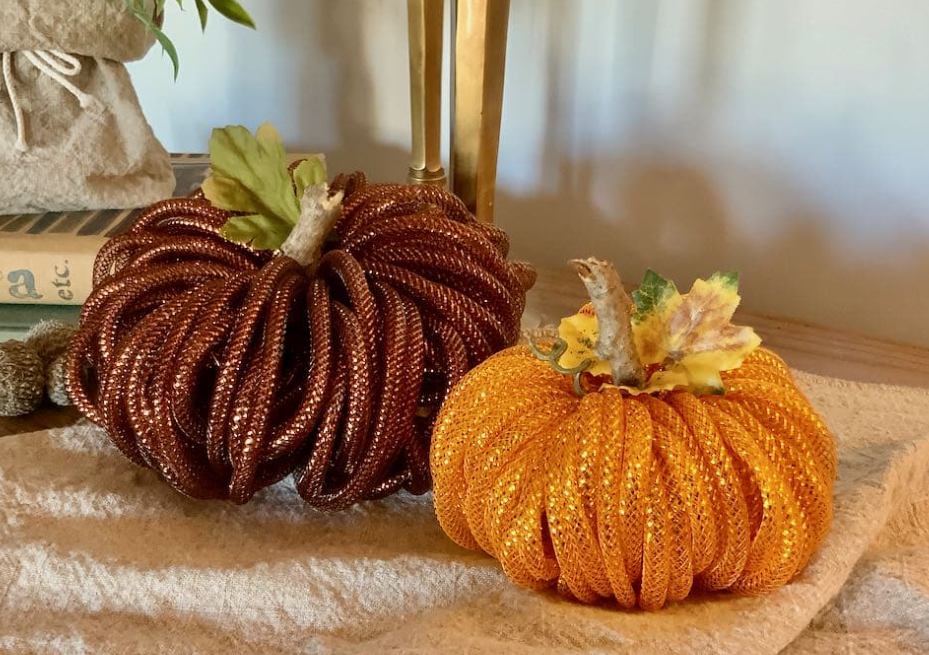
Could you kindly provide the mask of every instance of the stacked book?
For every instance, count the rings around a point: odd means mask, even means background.
[[[0,216],[0,341],[20,337],[39,320],[54,319],[76,323],[81,305],[91,293],[93,261],[101,246],[109,239],[128,230],[140,212],[140,208],[87,211],[57,212],[38,214]],[[198,188],[209,172],[208,155],[172,155],[172,163],[177,182],[174,196],[187,196]]]

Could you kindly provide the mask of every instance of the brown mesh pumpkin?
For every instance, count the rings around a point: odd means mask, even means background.
[[[297,490],[311,506],[332,510],[404,489],[420,494],[430,488],[429,441],[436,408],[465,371],[518,339],[519,319],[535,274],[527,265],[507,261],[508,240],[501,230],[477,222],[454,195],[437,187],[369,184],[361,174],[338,177],[330,190],[344,192],[341,215],[314,266],[306,268],[287,256],[228,241],[218,231],[231,215],[214,207],[201,196],[163,201],[146,210],[131,230],[107,243],[95,261],[94,290],[84,307],[68,361],[70,393],[84,415],[104,428],[126,457],[157,472],[176,489],[190,496],[246,502],[256,491],[294,472]]]
[[[784,584],[802,570],[827,532],[832,516],[832,490],[837,470],[833,437],[792,379],[789,369],[777,355],[759,347],[737,368],[724,373],[725,395],[698,395],[686,389],[634,395],[612,384],[579,390],[571,376],[555,370],[525,346],[516,346],[492,357],[464,376],[444,405],[434,431],[431,456],[436,513],[445,532],[462,547],[483,550],[499,560],[506,574],[520,585],[537,589],[553,586],[566,595],[587,602],[614,597],[620,606],[654,609],[687,596],[696,588],[758,595]],[[618,277],[606,287],[622,290]],[[604,313],[591,294],[601,320]]]

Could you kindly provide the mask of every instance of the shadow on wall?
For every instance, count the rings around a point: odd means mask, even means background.
[[[616,179],[615,205],[608,214],[590,200],[590,196],[562,178],[553,179],[550,193],[528,197],[498,193],[497,210],[498,222],[510,234],[514,255],[544,266],[561,266],[571,257],[594,255],[614,261],[626,280],[636,282],[649,267],[675,280],[684,291],[695,277],[706,277],[715,270],[739,270],[742,274],[741,287],[745,307],[756,312],[794,318],[929,347],[929,329],[919,313],[925,312],[929,264],[929,244],[899,242],[893,256],[857,256],[835,245],[835,236],[824,229],[819,216],[803,214],[781,218],[781,229],[763,245],[740,234],[708,175],[701,169],[667,161],[603,160],[584,164]]]
[[[627,280],[637,282],[647,268],[654,268],[686,288],[695,277],[704,277],[716,270],[740,270],[745,307],[753,311],[794,318],[929,347],[929,323],[925,309],[929,279],[929,242],[901,237],[874,250],[849,246],[835,218],[817,212],[816,203],[780,172],[759,161],[741,162],[739,179],[748,185],[753,203],[767,203],[778,212],[769,218],[777,224],[758,231],[731,214],[711,164],[691,161],[666,137],[654,137],[664,132],[645,98],[632,133],[638,135],[614,148],[640,156],[587,157],[571,152],[576,140],[570,131],[573,109],[563,101],[575,92],[573,77],[577,72],[571,47],[580,44],[576,13],[553,11],[548,27],[546,57],[547,87],[541,189],[531,195],[513,195],[498,185],[496,221],[509,232],[515,255],[543,266],[562,266],[568,258],[592,254],[613,260]],[[701,112],[713,111],[713,90],[718,84],[713,64],[721,55],[716,26],[724,22],[732,2],[709,0],[702,49],[705,55],[693,100]],[[616,32],[622,40],[630,26],[619,26]]]
[[[362,170],[372,179],[380,181],[404,181],[410,152],[378,140],[374,112],[374,82],[367,63],[377,54],[371,51],[375,40],[366,37],[362,17],[371,6],[364,0],[318,0],[309,2],[274,2],[261,27],[263,32],[274,35],[279,48],[288,53],[298,77],[289,82],[293,87],[280,95],[299,103],[298,116],[304,121],[311,121],[314,116],[324,115],[335,133],[328,137],[328,143],[300,143],[288,146],[310,152],[325,152],[329,169],[332,173]],[[404,95],[398,102],[407,102]],[[398,4],[398,11],[406,7]]]
[[[929,323],[917,301],[929,276],[929,244],[909,238],[867,249],[850,246],[835,215],[829,215],[790,178],[791,171],[772,167],[760,159],[736,162],[740,173],[734,189],[777,224],[761,229],[746,220],[732,204],[732,183],[723,189],[715,162],[692,157],[677,137],[703,127],[700,121],[717,110],[717,88],[726,84],[717,66],[729,56],[721,30],[738,10],[729,0],[705,0],[697,79],[681,87],[690,123],[678,124],[647,92],[652,79],[663,75],[656,57],[663,4],[637,5],[635,17],[614,12],[616,44],[624,49],[603,72],[579,66],[579,49],[596,47],[580,38],[583,28],[570,0],[552,0],[542,12],[522,0],[513,0],[512,20],[546,21],[547,37],[533,43],[534,53],[510,53],[509,90],[521,72],[512,68],[538,62],[545,70],[544,142],[536,162],[510,155],[508,164],[540,169],[539,184],[519,195],[507,190],[504,179],[498,188],[497,221],[510,233],[515,254],[544,266],[560,266],[570,257],[594,254],[616,261],[624,276],[637,280],[649,266],[686,284],[717,269],[740,269],[746,306],[754,311],[782,315],[929,346]],[[323,104],[335,132],[327,144],[298,144],[326,151],[331,172],[362,169],[374,180],[402,181],[408,161],[407,149],[384,143],[378,135],[374,88],[399,82],[372,78],[371,62],[382,54],[360,18],[370,7],[368,0],[325,0],[295,4],[279,2],[265,28],[293,58],[298,77],[293,81],[302,116],[318,115]],[[615,102],[627,135],[593,149],[584,143],[578,74],[629,75],[615,69],[616,61],[629,60],[635,78]],[[503,148],[524,148],[524,144],[507,141],[507,125],[516,130],[524,116],[504,113]],[[406,78],[395,90],[397,103],[406,103]],[[397,12],[405,11],[404,3],[395,2]]]
[[[336,104],[337,146],[326,153],[332,164],[332,171],[363,170],[371,179],[379,181],[404,181],[409,159],[409,151],[379,142],[375,135],[373,80],[365,63],[377,55],[371,51],[371,42],[358,27],[358,18],[369,4],[368,0],[323,1],[319,6],[320,15],[316,26],[318,39],[324,52],[330,54],[336,70],[336,91],[332,96]],[[359,153],[363,153],[363,161],[359,161]]]

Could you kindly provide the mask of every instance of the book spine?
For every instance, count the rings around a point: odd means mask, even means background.
[[[0,303],[48,304],[59,305],[81,305],[92,291],[92,273],[95,256],[106,241],[105,237],[67,237],[50,240],[41,236],[16,236],[4,235],[0,242]]]

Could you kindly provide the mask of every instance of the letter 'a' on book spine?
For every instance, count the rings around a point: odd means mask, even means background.
[[[133,224],[142,209],[134,208],[0,216],[0,304],[28,304],[81,305],[91,293],[93,263],[97,253],[106,240],[124,232]],[[205,155],[172,155],[172,164],[177,182],[174,195],[178,197],[189,195],[198,188],[209,172],[209,158]]]

